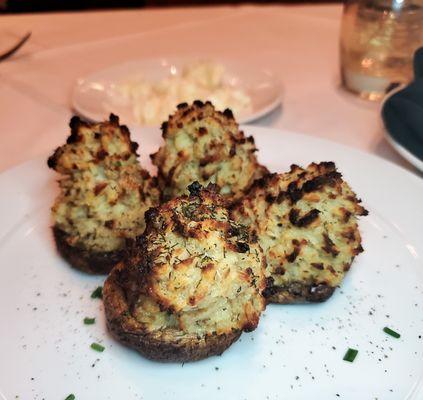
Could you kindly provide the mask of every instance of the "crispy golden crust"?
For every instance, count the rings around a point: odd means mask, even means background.
[[[328,162],[317,164],[311,164],[305,169],[293,165],[290,172],[283,174],[270,174],[255,183],[246,197],[241,200],[232,210],[232,218],[251,227],[265,253],[267,262],[266,272],[267,286],[264,294],[269,301],[278,303],[315,302],[323,301],[330,297],[349,269],[354,258],[362,251],[361,238],[357,223],[358,216],[367,214],[352,190],[337,171],[334,163]]]
[[[268,172],[266,168],[258,163],[255,153],[257,150],[255,146],[253,137],[245,137],[244,133],[240,130],[230,110],[226,110],[222,113],[215,110],[210,102],[195,101],[191,106],[185,103],[179,105],[177,111],[162,126],[163,136],[165,143],[155,154],[151,155],[152,161],[158,168],[158,178],[165,200],[184,194],[187,186],[196,180],[203,185],[210,183],[217,184],[220,189],[220,194],[230,198],[239,199],[254,181]]]
[[[144,266],[143,271],[148,271],[146,278],[148,293],[162,308],[181,313],[179,323],[186,330],[192,329],[197,320],[201,320],[202,328],[220,331],[237,329],[252,330],[257,326],[260,313],[263,307],[261,293],[264,288],[263,270],[264,258],[259,245],[250,240],[248,229],[231,222],[222,198],[213,191],[217,188],[201,189],[201,185],[196,182],[189,186],[191,196],[183,196],[170,201],[157,208],[150,209],[146,214],[147,227],[144,234],[146,247],[145,251],[151,258],[151,262]],[[215,313],[219,313],[221,308],[228,312],[217,322]],[[231,321],[231,312],[236,313],[236,322]]]
[[[222,198],[215,193],[216,187],[203,188],[196,182],[190,186],[190,196],[182,196],[146,212],[146,228],[144,234],[131,243],[124,264],[114,269],[105,286],[112,300],[106,300],[105,307],[109,326],[115,336],[149,357],[161,360],[180,361],[197,360],[213,354],[219,354],[238,338],[241,332],[255,330],[265,303],[262,292],[265,288],[264,267],[264,257],[259,245],[251,240],[248,229],[230,220]]]
[[[112,154],[120,155],[125,152],[125,157],[132,154],[136,155],[138,144],[131,141],[130,133],[127,127],[123,125],[119,125],[119,117],[111,114],[109,120],[99,124],[93,124],[82,120],[76,116],[72,117],[69,124],[71,129],[71,133],[67,139],[66,144],[57,148],[47,161],[48,167],[62,174],[67,174],[74,169],[85,169],[89,162],[99,163]],[[109,146],[112,138],[117,138],[122,149],[113,149]],[[88,135],[88,133],[93,130],[95,142]],[[78,147],[78,143],[87,145]],[[90,139],[92,140],[92,148],[89,144]],[[118,131],[112,132],[116,129]]]
[[[103,298],[108,328],[115,338],[124,344],[134,349],[146,357],[153,360],[171,362],[184,362],[200,360],[215,355],[220,355],[234,342],[240,337],[242,331],[235,331],[227,334],[200,336],[193,334],[182,334],[177,329],[166,329],[154,331],[148,331],[131,313],[125,292],[128,282],[122,281],[126,277],[121,274],[124,264],[119,264],[112,270],[103,287]]]
[[[151,177],[138,163],[136,150],[138,145],[130,140],[129,130],[124,126],[120,126],[118,117],[111,115],[110,120],[99,124],[86,123],[75,117],[70,121],[71,133],[65,144],[58,148],[48,160],[48,166],[62,175],[59,183],[61,191],[52,208],[53,224],[56,231],[64,233],[60,236],[55,232],[58,249],[72,265],[79,269],[101,273],[108,272],[124,249],[126,239],[133,238],[142,233],[145,227],[144,212],[159,203],[160,195],[156,179]],[[100,262],[106,263],[103,267]]]
[[[67,240],[69,236],[67,233],[56,227],[53,227],[53,233],[57,248],[61,256],[73,267],[84,272],[92,274],[108,274],[111,270],[124,256],[124,250],[119,250],[108,252],[98,252],[88,251],[83,248],[70,245]]]

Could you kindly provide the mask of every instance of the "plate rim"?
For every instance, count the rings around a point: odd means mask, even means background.
[[[423,161],[419,159],[412,153],[394,138],[383,123],[383,131],[384,135],[388,142],[397,153],[410,163],[421,172],[423,172]],[[406,84],[400,84],[395,88],[388,93],[383,99],[380,105],[379,114],[382,115],[382,111],[386,102],[395,94],[403,89],[409,85]]]
[[[384,163],[393,168],[398,170],[415,179],[418,184],[423,186],[423,179],[413,172],[391,160],[385,158],[379,155],[366,150],[355,147],[326,138],[312,135],[306,133],[284,128],[261,126],[250,124],[240,124],[239,126],[240,130],[248,132],[248,135],[254,135],[253,130],[259,130],[264,132],[275,133],[285,135],[292,135],[301,137],[301,138],[337,146],[341,148],[345,151],[351,151],[373,159],[378,162]],[[0,180],[4,174],[10,173],[16,169],[22,167],[26,164],[41,159],[46,159],[51,150],[46,150],[37,156],[26,159],[11,166],[0,172]],[[151,132],[156,131],[155,133],[161,138],[161,131],[159,126],[136,126],[128,123],[129,132],[130,130],[131,134],[139,130],[146,130]],[[144,136],[149,136],[148,134]]]

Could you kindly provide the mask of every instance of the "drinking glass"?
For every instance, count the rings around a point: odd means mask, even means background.
[[[344,4],[344,9],[341,27],[340,50],[341,76],[343,87],[363,98],[374,100],[380,100],[389,89],[399,84],[407,83],[413,79],[412,61],[413,55],[416,49],[423,45],[423,0],[347,0]]]

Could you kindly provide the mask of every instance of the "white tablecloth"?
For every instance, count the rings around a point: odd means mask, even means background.
[[[77,78],[109,65],[135,59],[172,56],[207,56],[211,58],[236,58],[252,65],[269,67],[279,76],[283,84],[283,107],[257,122],[258,125],[282,128],[315,136],[323,137],[374,153],[412,170],[414,169],[398,156],[384,139],[378,104],[361,100],[339,88],[338,57],[338,44],[341,10],[340,5],[294,6],[245,6],[237,7],[154,9],[119,11],[0,16],[0,51],[29,29],[34,35],[17,55],[0,64],[0,171],[52,149],[63,142],[68,132],[67,124],[71,114],[69,101],[71,90]]]

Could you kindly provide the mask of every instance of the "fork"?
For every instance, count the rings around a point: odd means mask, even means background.
[[[1,54],[0,55],[0,62],[3,61],[11,56],[21,48],[31,36],[31,32],[27,32],[24,37],[17,42],[14,46],[5,52]]]

